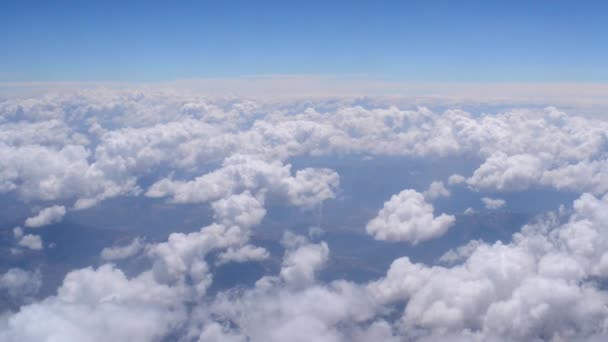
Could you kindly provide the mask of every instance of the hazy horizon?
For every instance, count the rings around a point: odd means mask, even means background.
[[[130,1],[126,2],[8,1],[0,12],[0,262],[0,342],[113,341],[160,342],[260,342],[603,341],[608,339],[608,44],[608,5],[598,1],[512,1],[288,2],[266,1]]]

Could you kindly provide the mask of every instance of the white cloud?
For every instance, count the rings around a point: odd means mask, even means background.
[[[605,229],[605,211],[608,206],[608,195],[600,199],[586,193],[574,203],[574,213],[561,225],[561,219],[552,215],[534,225],[526,226],[508,245],[498,242],[492,245],[477,242],[456,253],[459,258],[464,257],[463,263],[452,267],[432,267],[411,263],[408,258],[401,258],[394,261],[385,278],[370,284],[369,288],[381,302],[392,302],[402,299],[408,299],[401,321],[401,329],[405,334],[413,329],[422,335],[434,336],[439,339],[450,334],[461,334],[465,331],[474,333],[478,340],[529,340],[542,336],[549,341],[561,338],[578,340],[605,333],[603,326],[608,318],[608,311],[605,306],[606,296],[588,277],[593,274],[603,277],[594,267],[605,253],[604,247],[608,240],[598,234]]]
[[[150,197],[163,197],[170,196],[175,203],[188,203],[205,202],[222,198],[240,191],[250,191],[256,194],[263,194],[268,191],[280,196],[285,196],[291,204],[305,208],[309,208],[329,198],[334,198],[336,189],[339,184],[339,176],[333,171],[326,169],[305,169],[297,171],[295,176],[291,177],[291,165],[283,165],[280,161],[269,162],[246,155],[235,155],[224,160],[221,169],[205,174],[190,181],[176,181],[169,179],[162,179],[151,186],[145,194]]]
[[[39,290],[42,284],[41,275],[39,271],[28,271],[18,268],[12,268],[3,274],[0,274],[0,292],[6,292],[9,297],[13,300],[23,301],[36,294]]]
[[[448,184],[451,186],[461,184],[465,182],[466,182],[466,177],[463,176],[459,174],[452,174],[448,179]]]
[[[234,195],[223,198],[212,203],[212,207],[214,211],[214,217],[216,221],[227,226],[235,225],[241,227],[250,227],[259,224],[267,213],[263,206],[263,201],[252,196],[248,190],[240,194]]]
[[[481,200],[486,208],[490,210],[494,210],[502,208],[506,205],[506,201],[502,199],[498,199],[486,197],[482,197]]]
[[[435,181],[431,183],[429,187],[423,194],[425,198],[426,199],[431,201],[441,197],[449,197],[450,195],[450,191],[444,186],[443,182],[439,181]]]
[[[210,203],[215,222],[192,233],[172,233],[165,242],[145,244],[137,239],[127,245],[103,249],[102,258],[115,261],[143,250],[153,266],[130,278],[113,265],[72,271],[55,294],[0,317],[0,341],[78,340],[117,340],[148,341],[185,335],[184,339],[247,341],[490,340],[586,340],[606,334],[608,314],[605,290],[598,286],[608,275],[608,240],[605,235],[608,209],[607,122],[563,113],[553,108],[508,110],[495,114],[474,115],[458,109],[435,112],[426,107],[404,110],[421,103],[395,99],[335,99],[294,102],[253,101],[236,98],[210,99],[190,94],[151,90],[142,91],[101,89],[26,98],[11,98],[0,100],[0,190],[31,206],[43,203],[49,207],[25,221],[28,228],[60,221],[69,206],[82,210],[110,197],[141,194],[140,186],[153,182],[144,194],[151,197],[165,197],[175,203]],[[585,194],[575,202],[570,216],[550,216],[517,232],[511,242],[485,243],[475,240],[443,254],[444,267],[413,263],[407,258],[396,259],[384,277],[363,285],[341,280],[323,284],[316,276],[330,262],[327,242],[312,243],[303,237],[287,235],[283,242],[286,251],[277,274],[267,274],[252,287],[231,289],[212,296],[206,292],[214,280],[215,267],[224,263],[268,259],[269,251],[250,242],[251,228],[261,223],[266,214],[265,203],[270,197],[307,210],[337,196],[341,178],[335,171],[319,167],[292,170],[292,159],[313,156],[332,158],[338,155],[373,157],[405,157],[416,159],[451,157],[471,160],[471,174],[449,176],[448,185],[466,184],[470,189],[497,192],[516,191],[546,187]],[[375,239],[416,243],[444,235],[456,218],[446,214],[435,216],[431,200],[450,194],[442,182],[435,182],[422,194],[410,189],[394,195],[365,227]],[[0,277],[0,287],[16,299],[34,295],[40,285],[39,273],[11,269]],[[43,246],[36,237],[14,228],[15,242],[31,247]],[[486,208],[504,207],[504,200],[483,198]]]
[[[109,339],[116,340],[149,341],[167,335],[185,316],[182,293],[177,289],[154,283],[148,272],[130,280],[120,271],[107,264],[97,269],[87,268],[69,273],[56,295],[39,302],[24,306],[7,321],[3,322],[3,328],[0,332],[0,341],[74,341],[78,340],[99,341]]]
[[[603,194],[608,192],[608,162],[605,158],[604,160],[583,161],[547,171],[542,176],[540,180],[540,184],[552,186],[559,190],[582,191],[586,191],[597,194]]]
[[[315,273],[328,261],[329,255],[329,249],[326,243],[322,242],[318,244],[311,244],[306,240],[302,240],[287,233],[284,238],[284,243],[288,248],[284,257],[282,267],[280,273],[281,277],[289,287],[297,287],[301,288],[313,284],[315,279]]]
[[[335,192],[339,185],[339,175],[334,171],[327,169],[316,169],[309,168],[297,171],[295,177],[291,177],[285,180],[287,188],[287,195],[289,202],[296,206],[306,208],[312,208],[325,200],[335,198]]]
[[[15,239],[20,239],[23,235],[24,234],[23,229],[19,226],[13,228],[13,235]]]
[[[61,221],[66,212],[65,206],[54,205],[43,209],[36,215],[32,217],[27,218],[25,222],[25,227],[35,228],[47,225]]]
[[[221,340],[225,337],[236,340],[267,341],[307,341],[311,339],[317,341],[340,341],[352,340],[346,336],[353,335],[359,336],[354,341],[365,341],[365,337],[381,337],[390,336],[390,328],[380,322],[374,322],[369,328],[366,322],[374,316],[375,306],[371,298],[366,292],[364,287],[345,281],[338,281],[325,285],[318,284],[314,278],[316,273],[328,260],[328,248],[325,243],[311,244],[306,238],[288,233],[284,236],[283,242],[287,250],[283,259],[282,267],[278,276],[267,276],[258,281],[253,288],[244,290],[236,296],[226,293],[219,296],[211,303],[209,310],[213,313],[213,317],[200,306],[195,314],[196,320],[202,326],[200,336],[210,336],[211,340]],[[224,326],[220,329],[217,322],[228,321],[235,323],[232,327]]]
[[[482,341],[495,340],[532,340],[542,335],[546,340],[584,340],[602,335],[608,316],[606,297],[592,276],[604,278],[608,275],[596,267],[605,258],[608,240],[602,233],[607,225],[608,194],[601,198],[586,194],[575,201],[570,217],[549,216],[515,234],[511,242],[488,244],[478,241],[454,251],[456,265],[448,267],[412,263],[406,256],[394,261],[385,276],[368,284],[357,284],[341,280],[322,285],[314,276],[328,261],[329,248],[325,242],[312,244],[304,237],[287,234],[282,242],[287,249],[278,276],[265,276],[251,288],[222,292],[217,297],[201,299],[200,293],[191,298],[189,289],[198,285],[182,281],[167,283],[149,270],[129,279],[119,270],[107,264],[95,270],[90,268],[69,273],[56,295],[24,307],[4,321],[0,339],[26,341],[53,338],[64,340],[85,337],[95,341],[108,338],[107,325],[113,326],[110,337],[120,339],[128,337],[143,341],[162,337],[185,325],[187,335],[193,338],[204,337],[215,340],[281,341],[285,340],[364,341],[369,338],[430,341],[446,339]],[[208,243],[217,245],[221,235],[210,236],[208,230],[221,230],[216,225],[180,241],[184,247],[191,243],[201,246],[200,235],[207,234]],[[190,248],[181,248],[180,256],[192,255],[193,266],[202,260],[205,254]],[[396,303],[405,303],[400,319],[384,321]],[[178,241],[173,236],[169,241],[152,247],[161,249]],[[193,304],[192,312],[187,314],[186,306]],[[137,324],[128,324],[136,316]],[[48,320],[35,320],[42,316]]]
[[[600,195],[607,192],[605,142],[606,122],[562,113],[553,108],[509,110],[503,113],[476,116],[458,109],[435,113],[424,106],[413,110],[400,109],[420,102],[399,98],[369,98],[362,105],[359,99],[319,99],[302,102],[206,98],[188,93],[155,90],[97,88],[27,97],[13,97],[0,103],[0,192],[15,192],[22,201],[73,201],[76,209],[87,208],[104,199],[139,192],[138,181],[162,169],[190,175],[208,172],[208,165],[239,155],[267,161],[284,161],[291,157],[308,155],[363,154],[368,156],[399,155],[418,157],[467,156],[481,159],[481,166],[466,179],[472,189],[516,191],[539,185]],[[244,184],[231,182],[229,171],[223,170],[220,175],[210,172],[197,182],[156,179],[157,184],[147,192],[152,196],[169,196],[176,201],[212,201],[223,196],[207,184],[217,180],[227,186]],[[328,171],[324,174],[303,173],[294,185],[283,184],[283,195],[296,205],[306,207],[333,196],[336,177]],[[322,186],[322,183],[310,184],[317,176],[326,178],[330,192],[318,187],[314,194],[307,194],[311,186]],[[189,193],[185,188],[190,185],[205,185],[204,195]],[[451,186],[462,182],[461,176],[453,175],[448,182]],[[298,184],[307,188],[296,191]]]
[[[312,239],[320,238],[321,237],[325,234],[325,230],[320,227],[315,226],[308,228],[308,237]]]
[[[390,200],[384,203],[384,207],[379,211],[377,216],[368,223],[366,229],[368,233],[378,240],[401,241],[408,241],[414,244],[443,235],[455,221],[454,216],[443,214],[435,217],[433,205],[425,202],[424,196],[414,190],[403,190],[398,194],[392,196]]]
[[[43,248],[42,240],[40,236],[31,234],[28,234],[21,237],[18,243],[19,246],[31,249],[32,250],[42,250]]]
[[[504,190],[522,190],[528,188],[530,185],[538,183],[542,175],[543,169],[542,161],[537,157],[527,154],[521,154],[509,156],[502,152],[498,152],[490,156],[474,173],[466,182],[474,188]]]
[[[231,262],[235,262],[239,263],[251,261],[260,261],[269,258],[270,254],[267,250],[263,248],[250,245],[245,245],[235,248],[231,247],[226,250],[218,255],[218,260],[217,264],[219,265]]]
[[[153,261],[153,270],[155,278],[161,283],[172,284],[178,283],[188,277],[196,284],[198,293],[204,294],[211,283],[213,277],[209,273],[209,267],[205,260],[205,256],[212,251],[229,247],[243,245],[248,239],[248,234],[236,226],[228,227],[217,224],[213,224],[203,228],[198,232],[186,234],[182,233],[171,233],[167,241],[150,246],[148,250],[148,255]]]
[[[227,327],[215,322],[212,322],[204,326],[198,338],[199,341],[203,341],[218,342],[222,341],[229,342],[247,342],[247,337],[231,331]]]
[[[212,282],[212,275],[205,259],[210,252],[224,250],[218,257],[219,264],[233,261],[240,262],[252,260],[260,260],[268,256],[264,249],[246,245],[249,239],[250,229],[253,225],[259,224],[266,213],[261,202],[248,192],[235,195],[231,195],[212,204],[215,218],[217,222],[202,228],[200,231],[186,234],[182,233],[171,233],[167,241],[147,246],[147,253],[153,262],[152,270],[156,280],[162,283],[171,284],[183,282],[187,277],[193,282],[198,294],[203,295]]]
[[[479,246],[484,243],[480,240],[470,240],[467,244],[458,247],[454,249],[451,249],[442,255],[439,259],[439,261],[448,264],[452,264],[464,260],[470,256]]]
[[[129,244],[122,246],[107,247],[102,250],[101,254],[101,258],[108,261],[125,259],[137,254],[144,248],[144,244],[141,238],[134,238]]]

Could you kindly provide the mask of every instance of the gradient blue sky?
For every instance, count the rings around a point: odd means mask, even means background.
[[[393,2],[257,1],[129,1],[128,5],[120,1],[3,1],[0,13],[0,81],[160,81],[203,78],[230,78],[249,75],[291,74],[328,75],[353,75],[399,81],[496,82],[608,82],[608,1],[397,1]]]

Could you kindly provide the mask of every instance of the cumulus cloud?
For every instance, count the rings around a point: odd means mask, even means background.
[[[411,263],[407,257],[395,260],[384,278],[370,284],[369,288],[381,301],[388,302],[404,299],[408,300],[400,324],[402,332],[416,331],[420,334],[439,338],[454,335],[466,336],[468,331],[471,340],[533,340],[539,338],[543,340],[570,339],[578,340],[606,334],[605,323],[608,318],[605,295],[589,276],[606,277],[595,267],[606,251],[602,250],[607,239],[599,233],[605,229],[604,218],[608,201],[608,195],[600,199],[586,193],[574,202],[574,212],[564,223],[554,214],[535,224],[524,227],[521,233],[515,234],[512,242],[507,244],[499,242],[494,244],[474,243],[457,252],[458,258],[465,257],[463,263],[449,268]]]
[[[452,186],[455,185],[461,184],[466,182],[466,177],[463,176],[459,174],[452,174],[448,179],[448,184]]]
[[[450,195],[450,191],[444,186],[443,182],[439,181],[436,181],[431,183],[429,187],[423,194],[425,198],[431,201],[441,197],[449,197]]]
[[[108,261],[125,259],[131,257],[139,252],[143,249],[144,245],[142,238],[134,238],[129,244],[122,246],[107,247],[102,250],[101,254],[101,258]]]
[[[213,224],[202,228],[199,232],[189,233],[171,233],[167,241],[152,246],[147,250],[148,255],[153,261],[153,273],[156,280],[162,283],[171,284],[179,283],[188,279],[196,285],[196,290],[202,295],[212,283],[212,276],[205,258],[210,252],[234,246],[240,246],[246,243],[249,235],[237,226],[229,227],[217,224]]]
[[[479,240],[471,240],[467,244],[458,247],[454,249],[451,249],[442,255],[439,259],[439,261],[448,264],[452,264],[464,260],[470,256],[483,242]]]
[[[165,178],[152,185],[145,194],[150,197],[163,197],[170,196],[175,203],[188,203],[205,202],[222,198],[241,191],[251,191],[257,194],[271,192],[279,196],[284,196],[291,204],[305,208],[309,208],[327,199],[334,198],[336,189],[339,184],[339,176],[333,171],[326,169],[305,169],[297,171],[295,176],[291,176],[291,165],[284,165],[278,161],[270,162],[244,155],[235,155],[224,160],[221,168],[210,173],[198,177],[191,181],[177,181]]]
[[[471,189],[518,191],[540,185],[564,190],[602,194],[607,191],[605,146],[608,124],[604,121],[566,114],[553,108],[508,110],[502,113],[477,116],[461,110],[447,110],[438,114],[423,106],[411,111],[399,107],[411,104],[398,99],[389,100],[371,99],[366,103],[351,99],[314,100],[306,103],[215,99],[171,92],[100,88],[38,96],[9,98],[0,105],[0,192],[15,192],[22,201],[54,201],[73,202],[76,209],[88,208],[105,199],[122,195],[140,193],[139,181],[161,169],[177,170],[179,174],[200,175],[208,171],[208,166],[238,155],[269,161],[285,161],[291,157],[311,155],[360,154],[371,156],[407,156],[419,158],[467,155],[481,160],[481,165],[469,176],[454,175],[447,181],[451,185],[460,184],[464,178]],[[152,196],[169,196],[176,201],[204,201],[218,199],[221,191],[205,184],[218,180],[234,184],[224,170],[220,175],[210,174],[197,182],[191,180],[157,179],[158,183],[147,192]],[[325,183],[334,186],[335,176],[328,173],[312,175],[309,171],[301,174],[295,184],[287,185],[284,194],[297,206],[312,206],[322,198],[332,198],[326,190],[317,187],[314,194],[307,194],[315,177],[329,177]],[[205,186],[204,195],[187,194],[183,184]]]
[[[320,227],[315,226],[308,228],[308,234],[309,238],[314,239],[322,237],[325,233],[325,230]]]
[[[147,341],[158,339],[168,334],[184,317],[183,297],[178,288],[171,288],[154,282],[148,272],[129,280],[121,271],[109,265],[104,265],[97,269],[87,268],[69,273],[55,296],[50,297],[42,301],[25,306],[8,321],[3,322],[3,328],[0,334],[0,341],[51,341],[55,340],[70,341],[80,340],[99,341],[110,339],[120,340]]]
[[[232,195],[212,203],[216,222],[204,227],[200,231],[186,234],[182,233],[172,233],[165,242],[149,245],[146,250],[148,256],[153,262],[152,272],[156,280],[164,284],[174,284],[183,282],[187,280],[193,284],[196,292],[203,296],[212,282],[213,276],[206,258],[211,252],[222,251],[218,257],[218,264],[229,262],[239,262],[261,260],[268,256],[265,249],[247,245],[250,237],[250,228],[261,222],[266,213],[261,200],[253,197],[248,191],[240,194]]]
[[[502,199],[498,199],[486,197],[482,197],[481,200],[486,208],[490,210],[494,210],[502,208],[506,205],[506,201]]]
[[[26,301],[38,292],[42,284],[41,275],[39,271],[29,271],[18,268],[11,268],[3,274],[0,274],[0,293],[5,292],[12,301]]]
[[[240,263],[250,261],[260,261],[266,259],[270,257],[270,253],[265,249],[261,247],[257,247],[252,245],[246,245],[235,248],[232,247],[223,252],[219,254],[217,264],[219,265],[231,262],[235,262]]]
[[[288,249],[285,255],[280,275],[287,285],[293,287],[305,287],[313,283],[315,279],[315,272],[322,268],[328,260],[329,254],[329,249],[326,243],[322,242],[318,244],[310,244],[304,237],[297,237],[288,233],[284,236],[283,243]]]
[[[27,218],[25,222],[25,227],[35,228],[47,225],[61,221],[66,212],[65,206],[54,205],[43,209],[36,215],[32,217]]]
[[[259,280],[254,287],[238,293],[230,292],[223,293],[214,300],[209,308],[212,315],[201,307],[195,310],[195,324],[192,335],[198,337],[209,337],[211,341],[221,340],[282,341],[286,340],[303,341],[311,339],[318,341],[337,341],[346,340],[365,341],[366,338],[391,336],[391,328],[379,319],[373,321],[370,327],[367,321],[373,319],[376,308],[371,296],[367,294],[364,287],[345,281],[337,281],[326,285],[320,284],[315,280],[315,274],[327,263],[329,250],[325,242],[312,244],[304,237],[286,233],[283,239],[283,243],[287,250],[284,256],[280,272],[277,276],[266,276]],[[232,327],[217,323],[229,321],[234,323]]]
[[[164,198],[173,203],[209,203],[215,221],[195,232],[170,234],[165,241],[152,243],[136,239],[127,245],[104,248],[101,259],[111,261],[142,254],[151,264],[132,277],[112,264],[69,272],[55,294],[0,316],[0,341],[105,340],[145,341],[171,339],[217,341],[411,341],[458,340],[474,341],[511,340],[601,340],[607,334],[608,314],[605,289],[601,286],[608,275],[607,237],[608,187],[608,122],[563,113],[554,108],[505,110],[499,113],[478,115],[459,110],[435,111],[390,99],[336,99],[281,103],[237,99],[212,99],[168,92],[100,89],[26,98],[9,98],[0,100],[0,191],[29,205],[49,206],[26,220],[25,227],[37,227],[60,221],[68,208],[85,209],[106,199],[124,195]],[[250,240],[252,227],[263,223],[269,198],[309,210],[339,195],[340,177],[336,171],[318,166],[295,169],[296,157],[331,157],[346,156],[429,158],[468,158],[471,172],[449,176],[447,185],[465,184],[472,191],[508,192],[545,187],[582,194],[569,213],[550,214],[524,227],[509,241],[490,243],[475,240],[445,252],[438,265],[415,263],[405,256],[394,261],[383,277],[363,284],[338,279],[329,283],[319,280],[319,272],[331,262],[329,245],[316,230],[310,230],[316,244],[301,236],[286,234],[282,242],[285,252],[281,260]],[[406,189],[390,198],[365,228],[376,240],[419,242],[442,236],[455,222],[454,215],[435,215],[432,200],[450,195],[443,182],[433,182],[424,193]],[[208,294],[216,267],[226,263],[268,260],[281,267],[273,274],[266,274],[252,286],[220,290],[217,294]],[[0,277],[0,289],[13,298],[29,298],[39,290],[40,273],[11,268]],[[40,238],[16,228],[12,231],[17,244],[31,248],[43,247]],[[488,210],[505,206],[503,199],[482,198]]]
[[[605,336],[605,324],[608,319],[607,299],[596,280],[605,278],[608,274],[598,266],[605,257],[608,240],[605,236],[608,195],[600,198],[586,193],[576,200],[568,217],[564,213],[550,214],[534,224],[527,225],[507,243],[497,242],[492,244],[476,241],[456,250],[445,261],[458,263],[451,266],[431,266],[412,262],[406,257],[395,259],[385,276],[364,285],[340,280],[323,284],[314,275],[328,262],[329,248],[325,242],[314,244],[301,236],[286,234],[282,242],[286,249],[278,275],[262,277],[253,287],[236,291],[227,290],[201,304],[190,290],[198,285],[184,280],[168,283],[157,277],[152,269],[130,279],[112,265],[77,270],[69,274],[55,296],[25,306],[2,323],[1,339],[11,341],[86,338],[93,340],[130,337],[142,341],[170,336],[179,327],[186,327],[185,336],[191,339],[271,341],[315,339],[321,341],[364,341],[370,338],[429,341],[447,339],[480,341],[497,340],[548,340],[583,340]],[[31,329],[34,319],[49,316],[50,322],[36,320],[36,329]],[[182,244],[200,243],[187,238]],[[185,307],[195,303],[190,312]],[[389,312],[396,319],[386,319]],[[114,326],[110,333],[104,328]],[[136,324],[129,323],[136,316]],[[395,308],[403,308],[395,314]]]
[[[450,215],[442,214],[436,217],[434,215],[434,209],[432,205],[426,202],[424,196],[414,190],[403,190],[398,194],[392,196],[390,200],[384,203],[384,207],[379,211],[377,216],[368,223],[366,227],[368,234],[373,235],[375,239],[379,240],[400,241],[408,241],[414,244],[443,235],[455,221],[455,217]]]
[[[339,185],[339,177],[337,173],[328,169],[316,169],[309,168],[297,171],[295,177],[291,177],[285,180],[289,202],[296,206],[307,208],[313,207],[327,199],[335,198],[335,192]]]
[[[23,229],[19,226],[13,228],[13,235],[15,239],[20,239],[23,235],[24,234]]]
[[[237,226],[247,228],[259,224],[266,214],[266,210],[263,206],[263,199],[254,198],[249,191],[242,192],[244,193],[229,196],[216,201],[211,204],[214,212],[214,217],[216,221],[228,226],[236,225]]]
[[[42,250],[43,248],[42,240],[40,236],[32,234],[28,234],[21,237],[18,243],[19,246],[27,248],[33,250]]]
[[[536,156],[525,154],[508,155],[503,152],[497,152],[489,157],[474,173],[467,181],[468,184],[476,188],[486,188],[500,190],[522,190],[538,183],[543,172],[542,161]]]

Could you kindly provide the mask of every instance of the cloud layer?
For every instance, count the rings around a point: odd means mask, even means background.
[[[158,198],[174,205],[193,204],[210,207],[214,221],[191,233],[174,232],[161,242],[137,238],[128,243],[109,246],[102,251],[100,266],[71,270],[53,295],[33,301],[42,281],[39,271],[10,268],[0,275],[0,292],[13,303],[22,304],[17,312],[7,311],[0,316],[0,341],[160,341],[168,339],[182,341],[419,341],[452,340],[481,341],[524,340],[528,341],[601,340],[608,334],[608,297],[604,286],[608,271],[608,122],[569,114],[553,108],[510,109],[493,114],[474,114],[458,109],[435,111],[425,107],[401,106],[386,99],[338,99],[283,102],[225,98],[213,99],[164,91],[99,89],[0,100],[0,192],[37,210],[22,223],[26,229],[43,227],[111,198],[123,196]],[[459,170],[446,180],[438,180],[421,189],[400,187],[367,222],[366,232],[378,240],[416,244],[442,236],[456,223],[457,215],[436,208],[465,188],[490,210],[506,206],[501,194],[540,189],[576,193],[579,199],[522,227],[511,239],[490,243],[478,239],[448,250],[436,265],[417,263],[406,257],[395,259],[383,277],[360,283],[339,279],[329,282],[319,280],[319,272],[331,265],[332,247],[319,233],[308,238],[286,231],[281,241],[284,255],[275,255],[252,239],[253,227],[262,226],[271,202],[297,208],[309,216],[326,201],[341,201],[340,174],[324,166],[297,168],[294,159],[337,156],[408,158],[415,160],[461,158],[475,162],[469,173]],[[254,285],[211,291],[218,269],[231,264],[273,260],[278,269],[259,278]],[[44,248],[40,236],[19,229],[13,233],[14,245],[36,250]],[[131,275],[113,263],[136,257],[146,259],[143,268]],[[465,213],[475,215],[471,207]]]

